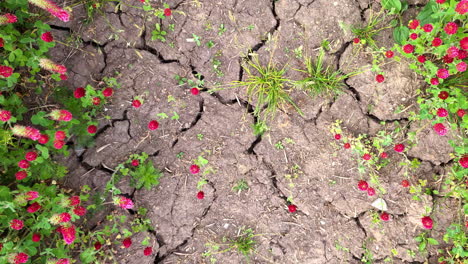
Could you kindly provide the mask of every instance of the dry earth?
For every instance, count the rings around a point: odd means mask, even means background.
[[[397,105],[415,110],[415,90],[424,84],[402,63],[385,68],[388,81],[377,87],[372,73],[368,72],[348,79],[345,91],[335,98],[323,97],[312,98],[301,92],[293,92],[293,98],[304,112],[302,117],[292,109],[279,112],[270,125],[270,130],[261,137],[254,137],[251,126],[255,121],[244,88],[233,88],[207,92],[216,85],[244,79],[245,75],[239,64],[251,52],[258,52],[263,62],[271,56],[279,66],[287,62],[292,69],[302,65],[291,50],[303,46],[304,54],[315,55],[323,39],[331,40],[331,50],[327,55],[328,64],[345,71],[371,63],[366,55],[353,53],[352,35],[340,28],[339,23],[354,24],[365,23],[370,8],[378,9],[380,4],[362,0],[203,0],[197,1],[167,0],[174,16],[162,21],[147,16],[143,11],[123,5],[119,11],[112,2],[90,24],[82,23],[87,14],[80,4],[73,9],[73,22],[65,24],[54,22],[52,34],[63,41],[73,39],[81,49],[60,46],[52,51],[53,55],[60,58],[71,71],[70,78],[63,83],[73,88],[99,82],[103,76],[116,76],[123,87],[117,90],[105,112],[111,119],[101,121],[95,146],[84,151],[76,147],[76,152],[67,162],[72,168],[66,183],[73,188],[85,183],[97,190],[102,190],[114,167],[133,153],[147,152],[157,167],[165,172],[160,185],[152,190],[134,190],[124,181],[119,184],[135,200],[136,204],[147,208],[156,232],[151,234],[155,247],[154,256],[144,257],[140,246],[118,252],[119,263],[210,263],[201,254],[207,250],[206,243],[213,242],[222,243],[223,237],[234,238],[241,227],[252,228],[256,234],[256,253],[250,257],[250,263],[359,263],[364,254],[372,254],[374,263],[383,263],[388,256],[395,263],[436,263],[437,247],[430,246],[428,255],[408,255],[407,250],[417,251],[417,245],[413,238],[423,231],[420,222],[424,204],[434,209],[433,218],[437,224],[429,234],[440,241],[444,231],[456,213],[449,209],[453,201],[436,196],[427,196],[424,203],[412,201],[410,193],[399,184],[403,178],[401,167],[392,164],[380,173],[381,180],[389,192],[382,197],[387,201],[392,221],[375,225],[372,221],[372,198],[357,190],[356,184],[360,177],[354,161],[348,153],[330,144],[334,139],[328,128],[337,118],[344,121],[345,133],[356,135],[360,133],[374,134],[381,129],[391,129],[398,122],[406,127],[406,132],[415,130],[422,125],[408,122],[408,111],[395,114]],[[419,143],[407,153],[423,163],[412,179],[423,178],[434,184],[432,174],[442,174],[449,163],[451,150],[447,143],[438,139],[430,129],[419,134]],[[188,168],[199,155],[203,155],[216,172],[207,175],[208,184],[203,187],[205,199],[196,199],[198,176],[190,175]],[[190,94],[188,85],[179,85],[173,76],[178,75],[194,80],[197,73],[203,76],[205,89],[197,96]],[[168,33],[166,43],[151,40],[151,32],[157,21],[165,27],[174,22],[174,31]],[[180,114],[180,120],[160,119],[160,128],[148,136],[147,122],[159,113],[174,113]],[[234,251],[213,255],[221,263],[248,263],[245,257]],[[236,193],[231,190],[239,179],[246,179],[250,188],[247,192]],[[426,1],[413,1],[404,18],[408,20]],[[391,32],[384,31],[378,40],[380,45],[391,46]],[[299,211],[293,214],[288,212],[286,198],[293,196]],[[89,221],[93,228],[112,209],[108,208]],[[137,95],[146,100],[140,109],[133,108],[130,102]],[[219,59],[223,76],[218,75],[213,69],[212,59]],[[202,37],[202,47],[188,41],[193,33]],[[285,144],[282,151],[273,146],[288,137],[293,143]],[[219,36],[217,28],[223,23],[227,31]],[[209,39],[217,43],[212,49],[204,45]],[[401,156],[390,155],[393,164],[397,164]],[[141,6],[140,1],[125,1],[130,5]],[[287,176],[295,173],[299,176],[291,181]],[[289,70],[290,78],[301,76]],[[180,151],[185,153],[182,159],[175,158]],[[145,234],[140,234],[134,240],[141,241]],[[392,255],[391,249],[397,249],[398,255]],[[275,41],[267,42],[268,33]],[[168,96],[173,96],[175,101],[168,102]]]

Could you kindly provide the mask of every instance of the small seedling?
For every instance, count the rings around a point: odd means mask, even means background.
[[[192,34],[193,39],[192,39],[196,44],[197,46],[201,46],[201,37],[196,35],[197,34]]]
[[[303,47],[302,45],[292,51],[294,52],[296,58],[301,59],[303,58]]]
[[[175,30],[175,24],[169,24],[168,29],[174,32]]]
[[[279,141],[275,144],[275,148],[279,150],[283,150],[284,148],[284,147],[281,141]]]
[[[362,262],[367,264],[371,264],[374,263],[374,257],[371,250],[366,246],[366,242],[365,241],[362,247],[362,248],[364,251],[363,255],[361,259]]]
[[[215,46],[215,43],[211,40],[207,42],[206,45],[208,48],[211,48]]]
[[[219,28],[218,29],[218,34],[219,36],[223,35],[226,31],[227,30],[224,25],[225,24],[220,24]]]
[[[204,257],[209,257],[213,260],[214,259],[213,255],[220,254],[227,252],[234,251],[234,250],[241,254],[249,260],[250,255],[254,253],[255,249],[256,242],[253,237],[259,236],[255,234],[251,228],[247,229],[241,228],[237,237],[233,239],[223,238],[223,242],[228,242],[226,243],[207,243],[206,246],[210,248],[201,255]]]
[[[176,100],[174,96],[170,95],[168,95],[167,100],[168,103],[173,102],[177,101]]]
[[[159,40],[163,42],[167,41],[166,40],[165,36],[167,35],[167,32],[163,30],[162,29],[161,24],[157,23],[156,25],[155,23],[155,28],[152,32],[152,35],[151,40]]]
[[[343,246],[338,242],[340,241],[336,241],[335,246],[336,249],[341,251],[348,252],[349,254],[350,250],[350,249]]]
[[[250,31],[254,29],[255,29],[255,25],[252,24],[244,28],[244,30],[249,30]]]
[[[202,80],[202,76],[199,74],[198,74],[194,76],[198,79],[195,81],[191,80],[185,77],[180,76],[176,74],[175,76],[174,74],[174,79],[177,81],[180,86],[185,85],[187,85],[191,87],[196,87],[198,88],[203,87],[204,83],[204,80]]]
[[[268,129],[268,125],[267,127],[266,122],[262,121],[257,121],[255,124],[251,125],[253,130],[254,135],[256,136],[263,135]]]
[[[176,154],[176,158],[181,159],[182,159],[185,153],[184,152],[180,152]]]
[[[207,21],[205,24],[205,31],[209,31],[213,29],[212,24],[210,21]]]
[[[197,139],[201,141],[202,139],[203,141],[204,135],[203,134],[197,134]]]
[[[220,77],[224,76],[224,74],[221,70],[220,67],[222,63],[221,62],[219,59],[214,58],[210,61],[212,62],[212,66],[213,70],[216,74],[219,78]]]
[[[180,117],[177,112],[173,111],[173,117],[172,115],[171,120],[179,120]]]
[[[197,183],[197,189],[200,190],[204,187],[203,186],[207,184],[208,182],[205,178],[201,178]]]
[[[244,179],[240,179],[232,189],[234,191],[238,193],[242,192],[240,191],[245,191],[249,189],[249,187],[247,181]]]
[[[159,113],[155,115],[160,119],[166,119],[170,117],[165,113]]]

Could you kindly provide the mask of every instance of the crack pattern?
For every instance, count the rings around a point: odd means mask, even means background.
[[[205,208],[196,224],[193,227],[191,231],[191,235],[186,238],[179,244],[172,249],[161,255],[158,254],[155,258],[153,263],[155,264],[159,264],[164,263],[165,259],[175,253],[180,252],[183,247],[187,245],[190,240],[194,238],[195,232],[200,225],[203,220],[207,215],[210,211],[212,206],[215,202],[217,199],[217,190],[213,182],[207,180],[207,184],[213,189],[213,199],[209,205]],[[161,236],[160,238],[156,237],[156,238],[159,244],[159,240],[164,243]]]

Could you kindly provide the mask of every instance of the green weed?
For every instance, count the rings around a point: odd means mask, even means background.
[[[257,121],[255,124],[251,125],[252,128],[255,136],[263,135],[268,129],[268,127],[264,121]]]
[[[352,25],[350,28],[352,33],[360,39],[361,43],[370,45],[369,46],[377,51],[379,48],[375,42],[374,37],[381,31],[388,28],[392,26],[382,27],[379,26],[384,22],[385,15],[382,11],[376,14],[371,11],[369,19],[366,25]]]
[[[165,42],[166,40],[165,36],[167,35],[167,32],[162,29],[161,24],[157,23],[156,25],[155,23],[155,28],[152,32],[152,35],[151,40],[160,40],[161,42]]]
[[[244,179],[240,179],[232,189],[234,191],[240,193],[241,191],[245,191],[249,189],[249,187],[247,181]]]
[[[239,232],[240,233],[237,237],[233,239],[229,239],[223,238],[223,242],[228,242],[226,243],[207,243],[206,246],[210,248],[202,254],[205,257],[210,257],[210,260],[216,262],[216,260],[213,255],[219,254],[231,251],[236,251],[244,256],[248,259],[253,252],[254,254],[256,242],[253,237],[259,236],[255,234],[251,228],[247,229],[241,228]],[[221,248],[225,248],[221,250]]]
[[[280,69],[270,60],[266,66],[261,64],[257,54],[253,54],[251,59],[246,61],[246,64],[242,66],[247,76],[246,81],[234,81],[231,86],[238,87],[246,87],[249,103],[255,103],[255,108],[253,114],[258,117],[261,121],[265,121],[273,117],[278,110],[284,108],[285,105],[291,105],[302,115],[301,111],[293,101],[290,96],[287,89],[287,84],[291,81],[284,76],[287,70],[286,66]]]
[[[297,71],[308,74],[304,79],[293,82],[294,86],[309,93],[311,96],[315,96],[325,94],[331,96],[339,94],[345,85],[344,81],[351,76],[357,75],[357,72],[353,72],[348,74],[344,74],[340,71],[336,70],[329,66],[325,66],[324,63],[325,52],[323,48],[320,48],[319,54],[314,62],[310,57],[306,57],[304,61],[305,66],[306,70],[295,69]]]

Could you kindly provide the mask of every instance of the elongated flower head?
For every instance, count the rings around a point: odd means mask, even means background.
[[[24,226],[24,222],[21,220],[17,219],[13,219],[12,221],[11,219],[10,226],[11,228],[17,230],[21,230]]]
[[[36,191],[28,191],[26,194],[27,198],[25,199],[29,200],[33,200],[39,197],[39,193]]]
[[[45,58],[41,58],[39,61],[39,65],[44,69],[49,71],[56,72],[61,74],[65,74],[67,70],[66,67],[60,64],[58,64],[50,60]]]
[[[12,133],[16,136],[20,137],[29,138],[35,141],[39,139],[41,135],[39,130],[36,129],[31,127],[28,127],[20,125],[15,125],[12,129]]]
[[[62,226],[61,227],[60,231],[66,244],[72,244],[76,237],[76,230],[74,225],[68,224],[70,225],[66,225]]]
[[[129,198],[123,196],[119,196],[114,198],[114,204],[119,206],[124,209],[132,209],[134,205],[132,200]]]
[[[70,263],[69,259],[60,259],[56,262],[54,263],[56,264],[69,264]]]
[[[73,213],[78,216],[84,216],[86,213],[86,208],[85,208],[82,206],[77,206],[73,209]]]
[[[38,7],[47,11],[52,15],[58,18],[64,22],[68,22],[70,18],[70,16],[68,12],[57,6],[58,5],[54,2],[49,0],[28,0],[30,3]]]
[[[29,257],[26,253],[22,252],[19,253],[11,255],[8,259],[10,263],[19,264],[27,263],[29,258]]]
[[[78,196],[71,196],[68,200],[68,205],[71,206],[75,206],[80,204],[81,202],[80,197]]]
[[[50,114],[50,116],[53,120],[60,121],[68,121],[72,120],[72,115],[69,111],[65,110],[52,110]]]
[[[4,14],[0,15],[0,25],[4,25],[12,23],[15,23],[17,21],[17,17],[15,15],[8,13],[6,14]]]

